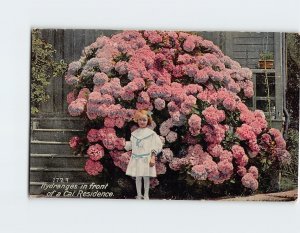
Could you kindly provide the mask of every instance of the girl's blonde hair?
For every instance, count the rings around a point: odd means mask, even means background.
[[[136,122],[137,123],[139,118],[142,116],[147,116],[148,120],[147,125],[151,125],[152,123],[152,117],[150,116],[148,111],[146,110],[136,110],[136,111],[133,118],[134,122]]]

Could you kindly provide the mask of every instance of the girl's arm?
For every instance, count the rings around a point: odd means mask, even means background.
[[[155,133],[154,136],[153,145],[153,149],[151,155],[150,165],[151,167],[155,165],[155,159],[158,153],[160,153],[162,149],[163,145],[163,144],[159,136]]]
[[[152,155],[154,154],[155,156],[159,153],[161,152],[163,145],[163,144],[159,136],[155,133],[154,135],[154,139],[153,146]]]
[[[130,141],[126,141],[125,144],[124,150],[125,149],[127,151],[132,150],[132,142]],[[131,139],[130,140],[133,138],[131,136]]]

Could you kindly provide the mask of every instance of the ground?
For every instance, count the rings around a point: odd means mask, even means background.
[[[293,201],[297,200],[298,196],[298,190],[296,189],[288,191],[275,193],[262,194],[258,194],[244,197],[224,198],[223,198],[219,200],[238,201]]]

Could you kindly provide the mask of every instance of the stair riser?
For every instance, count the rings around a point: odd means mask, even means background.
[[[72,152],[73,152],[69,146],[70,145],[64,145],[66,144],[61,145],[51,144],[35,144],[31,143],[30,149],[30,153],[35,154],[72,154]]]
[[[69,141],[71,137],[76,136],[82,133],[83,132],[58,131],[53,132],[49,131],[33,131],[32,136],[32,140],[47,141],[65,141],[65,142]]]
[[[49,158],[39,157],[31,157],[30,159],[30,163],[31,167],[35,167],[52,168],[83,168],[88,158],[80,157],[79,158],[77,157],[71,158],[73,157],[67,158],[57,158],[53,157]]]
[[[37,128],[44,129],[82,129],[84,128],[84,124],[83,121],[75,120],[63,120],[59,119],[55,120],[49,119],[45,119],[41,120],[36,120],[37,122]]]

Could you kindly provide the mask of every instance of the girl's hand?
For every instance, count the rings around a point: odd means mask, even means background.
[[[155,164],[155,156],[151,156],[150,165],[150,167],[153,167]]]

